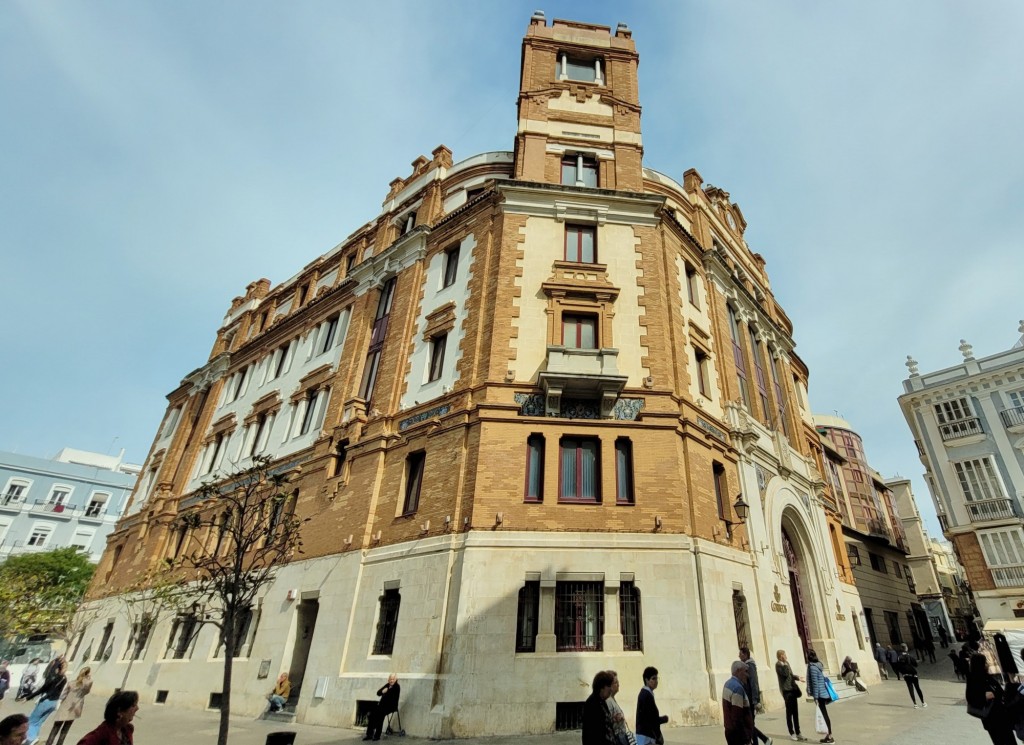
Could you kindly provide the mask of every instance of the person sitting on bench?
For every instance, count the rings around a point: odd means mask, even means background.
[[[384,720],[388,714],[397,711],[400,693],[400,687],[397,681],[397,676],[392,673],[389,677],[387,683],[378,690],[376,695],[381,697],[374,710],[369,715],[367,732],[363,740],[380,740]]]

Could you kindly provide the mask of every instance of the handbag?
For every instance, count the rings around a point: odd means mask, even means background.
[[[816,707],[816,716],[815,729],[816,733],[826,735],[828,734],[828,727],[824,719],[821,709]]]
[[[792,685],[792,696],[798,699],[803,696],[803,692],[796,682],[795,680]]]
[[[968,704],[967,708],[967,712],[970,716],[982,719],[987,718],[991,712],[994,704],[994,700],[987,700],[984,706],[979,707]]]
[[[834,702],[838,700],[838,695],[830,679],[826,676],[824,678],[824,682],[826,690],[831,701]]]

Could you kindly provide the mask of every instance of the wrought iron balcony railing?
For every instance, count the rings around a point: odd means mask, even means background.
[[[997,587],[1024,587],[1024,565],[1018,564],[990,568],[994,582]]]
[[[1011,500],[1007,498],[994,499],[971,501],[967,501],[965,504],[973,522],[1007,519],[1014,518],[1015,514],[1013,510]]]
[[[979,417],[971,417],[954,421],[939,425],[940,434],[944,442],[971,436],[976,435],[984,434]]]
[[[1004,426],[1008,428],[1018,426],[1024,426],[1024,406],[1020,406],[1001,410],[1000,415],[1003,422]]]

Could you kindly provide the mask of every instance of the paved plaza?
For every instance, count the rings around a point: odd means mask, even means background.
[[[952,674],[949,661],[940,658],[935,665],[921,664],[921,684],[930,706],[926,709],[912,709],[905,685],[893,679],[872,687],[867,694],[837,703],[830,708],[836,742],[854,745],[940,745],[951,743],[962,745],[982,744],[990,742],[978,722],[966,714],[962,686]],[[136,745],[166,745],[179,742],[200,745],[215,744],[218,720],[215,712],[184,710],[154,705],[143,705],[136,719]],[[361,742],[362,731],[353,729],[281,724],[243,718],[233,718],[230,739],[231,745],[263,745],[269,732],[284,730],[296,731],[296,745],[321,745]],[[702,727],[667,727],[665,733],[667,745],[722,745],[724,737],[720,726]],[[508,745],[525,741],[531,745],[578,745],[580,738],[579,732],[561,732],[544,736],[479,738],[460,741],[467,744]],[[102,711],[102,700],[97,696],[86,700],[85,717],[73,727],[67,743],[73,745],[86,732],[97,724]],[[779,710],[757,717],[758,727],[780,745],[789,741],[783,712]],[[814,734],[814,706],[805,702],[800,709],[804,733],[812,744],[821,737]],[[5,699],[0,706],[3,716],[16,711],[28,712],[32,707]],[[618,697],[635,696],[635,691],[624,685]],[[405,737],[404,741],[414,745],[417,738]],[[49,722],[44,729],[44,738],[50,731]],[[677,673],[665,671],[667,677]]]

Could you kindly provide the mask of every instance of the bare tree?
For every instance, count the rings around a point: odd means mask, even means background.
[[[119,595],[124,617],[129,621],[130,635],[127,649],[128,664],[120,687],[125,690],[134,662],[142,657],[148,645],[153,630],[165,615],[183,613],[194,601],[188,589],[175,574],[169,564],[165,563],[146,573]],[[199,632],[197,626],[192,634]]]
[[[198,492],[194,510],[182,515],[177,526],[178,557],[171,561],[184,580],[185,596],[204,610],[203,622],[217,626],[224,655],[223,680],[218,745],[227,745],[230,713],[233,660],[244,642],[245,629],[262,589],[273,581],[276,569],[301,553],[301,530],[308,518],[295,517],[297,491],[291,485],[300,471],[296,468],[286,471],[273,468],[269,457],[255,456],[251,466],[229,475],[225,481],[205,484]]]

